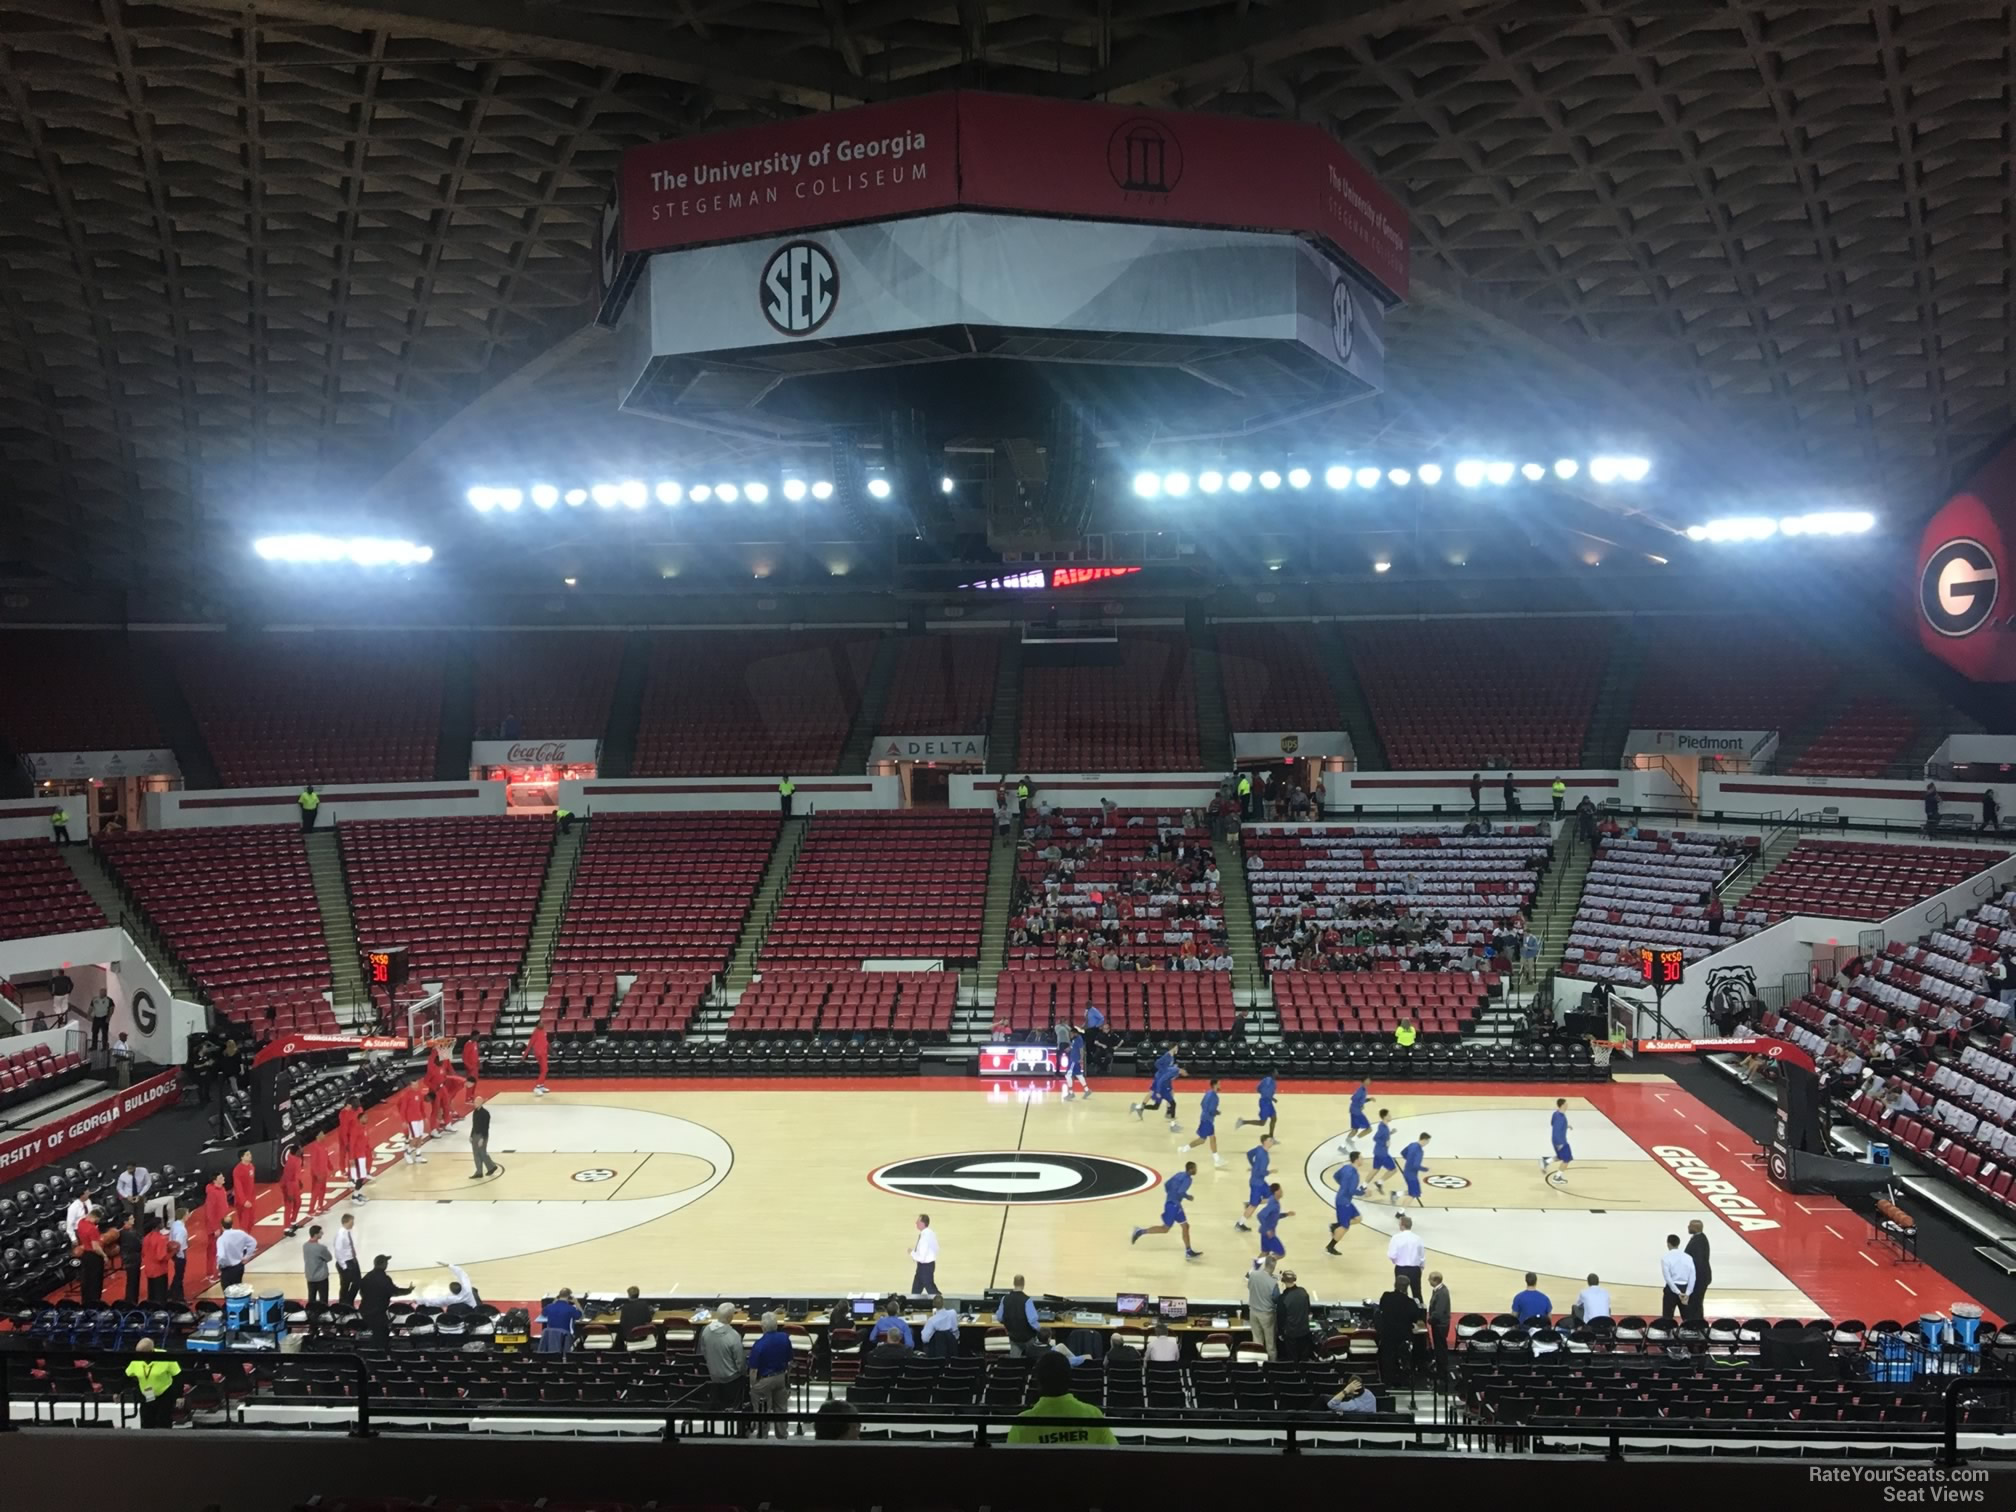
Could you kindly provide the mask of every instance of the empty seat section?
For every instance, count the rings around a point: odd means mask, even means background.
[[[620,632],[492,632],[473,637],[475,676],[475,721],[478,731],[499,732],[507,716],[515,717],[522,740],[601,739],[606,729],[624,642]]]
[[[1919,719],[1911,712],[1876,696],[1861,696],[1849,703],[1784,770],[1789,774],[1880,777],[1897,762],[1917,734]]]
[[[1335,731],[1345,728],[1314,628],[1304,625],[1220,624],[1217,628],[1218,657],[1227,715],[1234,732],[1268,732]]]
[[[247,638],[206,635],[179,636],[169,643],[179,679],[225,787],[287,786],[431,780],[434,775],[441,711],[441,654],[431,636],[402,635],[265,635]]]
[[[100,908],[76,878],[53,842],[45,839],[0,840],[0,939],[15,939],[104,927],[108,922]]]
[[[59,1052],[44,1044],[25,1051],[0,1053],[0,1107],[9,1106],[56,1089],[68,1080],[81,1079],[86,1069],[85,1057],[76,1051]],[[0,1244],[12,1244],[19,1237],[0,1228]]]
[[[1427,972],[1387,968],[1336,973],[1282,972],[1275,977],[1275,998],[1284,1037],[1354,1037],[1390,1042],[1401,1021],[1412,1022],[1425,1040],[1455,1040],[1476,1026],[1489,994],[1500,980],[1495,972]]]
[[[875,733],[895,735],[978,734],[986,732],[994,697],[1001,641],[993,634],[949,633],[905,638],[896,646],[893,671]]]
[[[1208,827],[1197,821],[1185,828],[1185,812],[1097,808],[1081,811],[1055,811],[1026,825],[1019,840],[1005,960],[1010,969],[1064,965],[1096,967],[1109,956],[1129,969],[1230,972],[1231,962],[1217,871],[1210,848]]]
[[[1751,619],[1680,619],[1663,622],[1644,652],[1631,724],[1640,729],[1789,730],[1808,718],[1840,678],[1842,668],[1818,650],[1789,634],[1781,624]]]
[[[94,844],[168,949],[219,1010],[263,1032],[296,1028],[333,1031],[337,1025],[325,995],[331,986],[329,958],[303,837],[289,826],[248,826],[99,835]]]
[[[1499,829],[1490,834],[1466,836],[1453,826],[1246,827],[1243,836],[1253,918],[1264,968],[1276,972],[1361,970],[1391,965],[1403,969],[1441,969],[1470,956],[1481,961],[1503,935],[1519,929],[1551,851],[1547,837],[1535,825]]]
[[[775,845],[780,819],[775,813],[606,814],[588,826],[553,956],[554,975],[625,972],[679,966],[713,973],[726,966]]]
[[[1123,630],[1117,647],[1056,648],[1040,654],[1057,658],[1077,649],[1102,659],[1075,665],[1043,665],[1034,660],[1039,653],[1030,649],[1022,678],[1018,767],[1032,771],[1114,772],[1125,771],[1197,771],[1200,764],[1195,691],[1187,641],[1181,632]]]
[[[166,744],[138,681],[127,637],[120,632],[11,630],[0,633],[0,666],[7,668],[0,680],[0,742],[17,754],[158,748]]]
[[[637,737],[635,775],[652,776],[824,774],[833,771],[852,724],[875,652],[875,637],[860,632],[696,632],[661,636],[653,648]]]
[[[549,824],[524,817],[471,817],[348,822],[337,831],[360,951],[406,946],[410,981],[459,986],[509,981],[522,966],[554,836]]]
[[[1794,847],[1744,900],[1745,910],[1762,910],[1774,920],[1799,913],[1869,920],[1884,918],[1958,884],[2004,859],[2008,852],[1967,847],[1891,845],[1870,842],[1804,840]]]
[[[1350,625],[1346,636],[1353,665],[1391,766],[1397,769],[1569,768],[1579,765],[1588,724],[1600,689],[1613,630],[1582,619],[1519,618],[1446,622],[1379,622]]]
[[[1706,897],[1758,851],[1758,837],[1641,829],[1633,839],[1620,832],[1600,838],[1559,969],[1566,975],[1622,981],[1642,979],[1634,951],[1642,947],[1682,949],[1689,964],[1764,927],[1770,920],[1763,909],[1745,905],[1727,913],[1718,932],[1710,929]]]
[[[958,983],[956,974],[944,972],[838,972],[814,969],[766,969],[744,994],[728,1025],[729,1033],[810,1034],[839,1038],[886,1034],[908,1038],[943,1038],[950,1033]]]
[[[655,965],[632,971],[582,968],[555,969],[542,1010],[541,1023],[552,1032],[564,1035],[589,1035],[604,1031],[662,1034],[686,1032],[709,990],[715,975],[710,969],[682,966]]]
[[[870,958],[934,959],[970,965],[978,962],[991,839],[991,816],[983,812],[870,813],[829,810],[812,819],[760,953],[765,962],[855,963]]]

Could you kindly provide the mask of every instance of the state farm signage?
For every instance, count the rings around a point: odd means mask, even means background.
[[[600,741],[592,739],[568,739],[532,741],[476,741],[471,745],[471,765],[475,767],[567,765],[593,764],[598,760]]]
[[[1038,216],[1297,233],[1329,243],[1397,299],[1408,292],[1410,233],[1406,213],[1365,168],[1320,128],[1296,123],[959,91],[630,148],[620,171],[620,239],[625,256],[886,220],[959,207]]]
[[[62,1158],[98,1142],[159,1108],[171,1105],[179,1098],[180,1077],[177,1071],[167,1071],[123,1091],[112,1093],[77,1109],[59,1123],[0,1139],[0,1177],[16,1176]]]

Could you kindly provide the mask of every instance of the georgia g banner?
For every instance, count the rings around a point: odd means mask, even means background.
[[[1976,682],[2016,682],[2016,585],[2011,585],[2012,543],[2016,543],[2016,441],[2010,442],[1951,497],[1926,526],[1916,560],[1915,603],[1920,641],[1926,650]]]

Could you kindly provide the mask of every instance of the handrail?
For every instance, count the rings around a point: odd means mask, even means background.
[[[1964,1390],[1984,1387],[2016,1390],[2016,1377],[1958,1376],[1946,1385],[1943,1391],[1943,1429],[1939,1463],[1953,1468],[1965,1463],[1958,1450],[1960,1399]]]
[[[13,1335],[0,1348],[0,1434],[20,1431],[12,1415],[12,1360],[52,1353],[67,1363],[100,1361],[130,1363],[140,1357],[132,1350],[83,1349],[29,1340],[26,1336]],[[357,1389],[351,1437],[368,1438],[377,1436],[372,1420],[374,1380],[367,1360],[355,1352],[317,1352],[312,1359],[354,1368]],[[298,1359],[269,1350],[255,1351],[232,1350],[200,1351],[160,1351],[155,1358],[170,1360],[188,1370],[189,1364],[238,1363],[270,1368],[283,1359]]]

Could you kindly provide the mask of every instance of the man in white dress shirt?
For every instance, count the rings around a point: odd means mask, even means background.
[[[91,1209],[87,1194],[81,1192],[67,1205],[64,1221],[64,1229],[73,1248],[77,1242],[78,1225]]]
[[[136,1164],[127,1167],[116,1180],[116,1191],[121,1203],[125,1220],[132,1223],[139,1215],[153,1186],[153,1176],[145,1167]]]
[[[1587,1283],[1575,1300],[1574,1310],[1581,1323],[1586,1325],[1600,1318],[1612,1318],[1611,1301],[1608,1289],[1601,1285],[1598,1275],[1592,1272],[1587,1277]]]
[[[415,1296],[416,1305],[440,1308],[458,1304],[476,1306],[479,1300],[471,1279],[463,1268],[451,1262],[437,1262],[450,1272],[452,1280],[431,1288],[423,1295]]]
[[[246,1231],[235,1227],[235,1217],[227,1216],[216,1241],[216,1250],[219,1273],[219,1285],[226,1288],[243,1283],[245,1265],[259,1248],[256,1239]]]
[[[916,1219],[917,1238],[910,1253],[915,1268],[910,1289],[910,1295],[932,1296],[938,1292],[935,1274],[935,1266],[939,1252],[938,1238],[931,1228],[928,1214],[919,1213]]]
[[[1664,1290],[1662,1298],[1662,1318],[1681,1319],[1696,1282],[1696,1273],[1693,1259],[1684,1252],[1678,1235],[1669,1234],[1666,1240],[1667,1248],[1660,1261]]]
[[[1394,1268],[1394,1285],[1396,1289],[1409,1291],[1417,1302],[1423,1301],[1422,1280],[1425,1257],[1424,1246],[1420,1238],[1412,1232],[1412,1219],[1404,1213],[1398,1215],[1399,1228],[1389,1241],[1388,1257]]]

